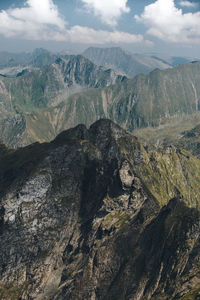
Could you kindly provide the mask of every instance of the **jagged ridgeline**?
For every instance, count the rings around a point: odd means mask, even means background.
[[[60,300],[64,299],[77,300],[118,300],[179,299],[183,300],[198,299],[200,288],[200,247],[199,243],[200,221],[200,199],[200,161],[184,150],[169,147],[159,152],[145,150],[136,138],[109,120],[100,120],[87,129],[83,124],[61,133],[53,142],[41,144],[37,143],[17,150],[8,150],[4,145],[0,146],[0,233],[1,237],[0,250],[0,300],[20,300],[35,299]]]
[[[58,115],[53,113],[53,119],[51,119],[51,113],[46,112],[50,119],[46,119],[45,109],[52,107],[64,102],[68,99],[70,95],[92,88],[100,88],[119,83],[127,79],[126,76],[118,74],[115,71],[94,65],[92,62],[80,55],[75,56],[71,55],[56,58],[55,62],[51,64],[47,64],[39,69],[29,70],[19,73],[17,77],[13,78],[9,78],[5,76],[0,76],[0,101],[1,105],[0,116],[0,138],[7,144],[13,147],[30,143],[34,141],[41,140],[41,135],[43,141],[54,138],[57,133],[61,131],[57,122]],[[43,56],[47,59],[48,57],[44,52],[43,55],[37,56],[37,62],[42,60],[41,65],[45,63]],[[36,116],[37,113],[41,114],[41,118]],[[64,110],[60,112],[63,116]],[[69,117],[74,118],[71,113]]]
[[[61,133],[53,142],[41,144],[37,143],[17,150],[7,150],[2,144],[0,150],[0,233],[1,237],[0,250],[0,300],[23,300],[32,299],[63,300],[67,299],[74,300],[146,300],[150,299],[161,300],[178,299],[183,300],[196,299],[200,289],[200,248],[199,241],[200,223],[199,202],[200,186],[200,161],[185,150],[180,150],[170,147],[160,152],[146,151],[136,138],[109,120],[100,120],[87,129],[83,124]]]
[[[106,117],[114,121],[130,131],[139,128],[149,126],[157,126],[182,115],[190,115],[199,111],[200,85],[200,62],[196,62],[161,71],[157,69],[148,75],[139,75],[129,80],[125,77],[114,72],[97,66],[81,56],[72,56],[64,58],[58,58],[55,63],[47,66],[40,70],[34,71],[17,78],[1,78],[0,83],[1,117],[0,136],[6,144],[13,146],[25,145],[35,141],[49,141],[61,131],[76,125],[81,122],[88,126],[98,119]],[[88,90],[83,92],[84,88]]]
[[[164,69],[171,67],[171,64],[157,57],[153,56],[141,55],[137,54],[133,54],[118,47],[106,48],[102,48],[90,47],[83,52],[83,55],[93,62],[98,65],[109,67],[116,70],[120,70],[126,74],[130,77],[133,77],[141,73],[146,74],[155,69],[155,68]]]

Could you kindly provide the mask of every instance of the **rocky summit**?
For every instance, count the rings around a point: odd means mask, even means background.
[[[200,224],[199,201],[200,189],[200,161],[186,151],[171,147],[158,151],[145,149],[136,138],[109,120],[103,119],[93,124],[89,129],[81,125],[63,132],[51,143],[35,144],[15,150],[7,149],[4,145],[0,145],[0,264],[0,300],[67,300],[144,300],[199,299],[200,289],[200,246],[199,241]]]

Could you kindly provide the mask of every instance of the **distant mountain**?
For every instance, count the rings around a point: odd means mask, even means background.
[[[182,64],[188,63],[193,61],[194,59],[187,58],[181,57],[172,57],[170,61],[170,63],[174,66],[176,66]]]
[[[127,79],[125,76],[119,75],[114,71],[110,69],[106,69],[95,65],[87,59],[80,55],[76,56],[66,56],[63,58],[57,58],[54,64],[49,64],[40,69],[29,71],[24,71],[15,78],[8,78],[0,75],[0,101],[1,105],[0,118],[0,136],[4,141],[6,143],[12,146],[24,144],[22,141],[26,140],[26,144],[33,140],[28,138],[27,139],[26,130],[29,127],[27,119],[34,111],[43,109],[57,105],[67,99],[71,95],[88,89],[89,88],[101,88],[121,82]],[[49,136],[48,122],[44,125],[46,119],[44,118],[42,129],[45,125],[44,135]],[[36,137],[32,139],[37,139],[37,135],[33,134],[34,130],[32,127],[31,131],[31,135]],[[50,138],[58,132],[54,131],[50,133]],[[71,116],[75,115],[77,111],[74,111]],[[37,125],[41,126],[40,121]]]
[[[174,56],[170,56],[166,54],[156,53],[153,54],[151,53],[147,55],[150,57],[153,57],[157,59],[159,59],[168,64],[172,66],[177,66],[181,64],[184,64],[189,63],[195,61],[200,61],[200,59],[194,57],[190,57]]]
[[[45,49],[40,48],[36,48],[32,53],[30,62],[29,63],[32,67],[39,68],[41,68],[47,65],[55,62],[55,61],[58,56],[57,54],[54,54]]]
[[[176,117],[198,113],[200,109],[200,62],[181,65],[172,69],[162,70],[155,70],[147,75],[139,75],[129,80],[108,70],[98,67],[82,56],[71,56],[64,58],[59,58],[55,63],[38,70],[13,79],[0,77],[0,97],[1,105],[0,136],[6,144],[13,146],[26,145],[35,141],[48,141],[55,137],[61,131],[81,123],[89,125],[100,118],[109,118],[130,131],[151,126],[156,127],[164,124]]]
[[[43,67],[54,62],[58,56],[58,55],[52,53],[44,49],[40,48],[39,48],[37,49],[36,49],[31,53],[26,52],[18,53],[0,52],[0,73],[9,77],[14,77],[25,69],[29,69],[30,70]]]
[[[0,52],[0,69],[11,67],[24,66],[24,67],[28,65],[38,67],[42,67],[47,64],[52,63],[53,63],[58,55],[56,55],[42,48],[37,48],[32,52],[13,53],[5,52]]]
[[[65,99],[70,95],[74,93],[79,92],[88,88],[92,88],[104,87],[118,83],[127,80],[125,76],[118,75],[115,71],[97,66],[87,59],[79,55],[77,56],[65,56],[65,58],[58,58],[53,64],[49,64],[40,69],[31,71],[24,71],[18,74],[16,78],[10,78],[0,77],[1,82],[4,87],[0,92],[1,99],[9,97],[11,98],[13,104],[27,109],[28,111],[33,108],[42,108],[59,102]]]
[[[83,124],[63,132],[51,143],[35,144],[13,151],[0,144],[0,232],[1,236],[0,251],[0,299],[5,300],[33,299],[60,300],[124,300],[133,299],[141,300],[198,299],[199,289],[200,239],[200,198],[200,161],[185,150],[180,150],[170,147],[161,151],[146,151],[136,138],[109,120],[100,120],[87,129]]]
[[[90,47],[84,51],[82,55],[86,57],[95,63],[95,64],[104,66],[109,67],[122,72],[126,74],[130,77],[134,77],[136,75],[141,73],[146,74],[155,69],[156,68],[163,69],[170,68],[170,65],[164,61],[156,57],[151,57],[143,55],[135,55],[128,52],[118,47],[114,48],[100,48]]]
[[[32,58],[31,53],[24,52],[20,53],[11,53],[7,52],[3,51],[5,52],[0,52],[0,69],[11,67],[15,67],[21,65],[21,66],[25,66],[30,63],[30,62]]]
[[[176,116],[188,115],[199,112],[200,108],[200,88],[199,84],[200,80],[200,62],[181,65],[172,69],[161,71],[157,69],[148,75],[139,75],[134,78],[119,84],[102,89],[90,90],[80,94],[73,95],[54,109],[43,114],[42,117],[47,118],[45,122],[49,123],[48,117],[51,115],[51,120],[55,117],[58,121],[56,126],[61,130],[74,126],[81,122],[88,125],[100,118],[105,117],[110,118],[130,131],[132,131],[137,128],[142,128],[150,126],[155,127],[164,124]],[[39,120],[41,118],[38,111],[36,118]],[[61,112],[65,112],[58,118],[61,114]]]

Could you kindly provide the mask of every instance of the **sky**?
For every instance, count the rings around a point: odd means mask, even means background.
[[[31,51],[37,47],[42,47],[52,51],[66,51],[76,53],[80,52],[91,46],[103,47],[120,46],[134,53],[161,53],[163,57],[168,55],[194,57],[200,58],[200,0],[88,0],[0,0],[0,51],[18,52],[21,51]]]

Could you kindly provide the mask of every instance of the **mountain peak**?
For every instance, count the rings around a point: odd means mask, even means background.
[[[42,54],[49,54],[51,53],[47,50],[43,48],[35,48],[32,53],[33,57],[36,57]]]
[[[96,137],[97,141],[99,137],[105,136],[110,137],[112,136],[117,139],[118,138],[126,134],[127,132],[114,122],[109,119],[100,119],[91,125],[89,131],[92,135]]]
[[[97,65],[101,65],[106,67],[110,67],[123,73],[129,75],[127,76],[132,77],[141,73],[147,74],[151,71],[156,68],[165,69],[170,67],[169,64],[154,57],[149,57],[145,55],[136,55],[132,54],[125,50],[119,47],[105,48],[100,48],[90,47],[83,52],[83,55],[89,59]]]
[[[69,299],[73,300],[130,299],[146,300],[151,299],[176,299],[178,295],[185,295],[199,289],[198,269],[199,253],[199,211],[195,207],[199,208],[199,199],[195,196],[200,194],[200,186],[198,180],[200,176],[200,162],[190,155],[172,150],[163,154],[155,151],[147,153],[135,138],[110,120],[102,119],[96,122],[88,129],[83,125],[79,125],[60,134],[52,143],[36,144],[7,153],[0,158],[0,192],[1,196],[0,211],[0,293],[1,299],[23,300],[28,299]]]
[[[81,124],[80,124],[75,127],[62,132],[54,139],[52,143],[57,144],[64,144],[68,141],[66,140],[83,140],[88,139],[88,131],[85,125]]]

